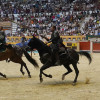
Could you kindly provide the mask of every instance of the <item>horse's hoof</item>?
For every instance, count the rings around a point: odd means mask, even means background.
[[[29,78],[31,78],[31,75],[29,75]]]
[[[7,78],[6,75],[3,75],[4,78]]]
[[[49,75],[49,78],[52,78],[52,75]]]
[[[65,79],[65,75],[62,75],[62,80],[64,80]]]
[[[40,78],[40,83],[42,83],[43,82],[43,78]]]
[[[8,64],[10,61],[9,59]]]
[[[26,72],[22,72],[22,75],[26,74],[24,73]]]
[[[76,84],[76,82],[73,82],[72,85],[75,86]]]

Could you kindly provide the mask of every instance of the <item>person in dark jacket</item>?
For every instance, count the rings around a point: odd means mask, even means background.
[[[48,42],[45,43],[47,44],[51,42],[53,43],[50,45],[52,52],[52,57],[55,64],[56,65],[60,65],[59,54],[59,50],[60,46],[65,48],[65,52],[67,50],[67,46],[66,48],[65,45],[63,43],[62,37],[61,39],[58,31],[56,31],[56,26],[52,26],[51,29],[52,35],[51,33],[51,38],[49,39],[46,37],[42,35],[40,35],[41,37],[46,39]]]
[[[3,32],[3,28],[4,27],[0,26],[0,51],[2,51],[6,49],[6,36],[4,30]]]
[[[52,26],[51,28],[51,32],[52,32],[50,40],[49,39],[48,43],[52,42],[51,48],[52,50],[52,54],[55,64],[56,65],[60,65],[59,54],[58,56],[59,46],[61,39],[59,34],[57,30],[56,32],[56,26]],[[55,63],[55,61],[56,61],[56,62]]]
[[[1,43],[4,44],[6,43],[5,39],[6,41],[5,37],[6,39],[5,31],[4,33],[3,28],[4,27],[0,26],[0,45]]]

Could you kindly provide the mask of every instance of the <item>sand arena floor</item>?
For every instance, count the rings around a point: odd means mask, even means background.
[[[92,54],[93,60],[93,61],[91,65],[88,64],[88,60],[84,57],[80,57],[80,64],[78,64],[78,66],[80,73],[78,79],[77,85],[75,86],[72,85],[72,81],[73,81],[75,76],[75,72],[74,71],[68,75],[66,77],[64,81],[61,80],[62,74],[66,72],[66,69],[62,66],[52,67],[46,70],[45,72],[53,75],[53,78],[51,79],[43,76],[44,80],[45,81],[41,84],[40,85],[39,76],[39,69],[37,70],[27,61],[25,57],[23,57],[23,59],[27,64],[32,76],[32,78],[28,78],[27,74],[25,69],[24,68],[25,74],[25,76],[22,75],[20,71],[20,66],[21,65],[10,62],[9,64],[5,61],[1,61],[0,64],[0,72],[1,72],[7,75],[8,79],[3,79],[5,78],[0,77],[0,100],[100,100],[100,54],[98,53],[94,53],[96,54]],[[40,67],[43,65],[40,63],[38,54],[32,56],[38,61]],[[72,65],[71,68],[73,69]],[[85,84],[88,83],[90,84]]]

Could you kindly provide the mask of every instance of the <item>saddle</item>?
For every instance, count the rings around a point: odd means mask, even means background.
[[[68,50],[63,47],[60,47],[59,50],[59,58],[62,59],[66,59],[64,58],[68,57]]]
[[[40,58],[41,63],[45,63],[47,60],[48,58],[48,61],[52,61],[50,59],[50,54],[48,53],[44,53]]]

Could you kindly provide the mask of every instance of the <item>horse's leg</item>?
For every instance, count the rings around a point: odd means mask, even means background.
[[[25,62],[23,61],[22,60],[21,66],[22,68],[21,69],[23,73],[22,67],[23,68],[22,66],[24,66],[28,74],[29,78],[31,78],[30,72],[27,67]]]
[[[21,63],[21,67],[20,70],[23,75],[26,73],[23,71],[23,65]]]
[[[62,75],[62,80],[64,80],[66,75],[72,72],[72,70],[69,65],[64,65],[64,67],[69,71],[65,73]]]
[[[0,75],[4,77],[5,79],[6,77],[6,75],[1,73],[0,71]]]
[[[14,57],[10,58],[10,60],[16,63],[22,64],[21,65],[20,71],[23,73],[23,66],[24,66],[27,72],[29,77],[31,78],[30,72],[27,67],[25,63],[21,58],[22,57],[15,56],[17,57]]]
[[[77,81],[78,75],[79,75],[79,71],[77,67],[77,64],[73,64],[74,69],[76,74],[75,78],[73,82],[73,84],[74,86]]]
[[[32,49],[31,51],[31,58],[32,56]]]
[[[46,76],[47,77],[52,78],[52,75],[48,75],[43,72],[43,70],[44,70],[50,67],[51,66],[50,63],[47,63],[43,65],[40,70],[40,76],[39,74],[40,80],[40,82],[43,82],[42,74]]]
[[[10,60],[11,59],[6,59],[6,63],[7,61],[9,64]]]
[[[48,75],[43,72],[42,72],[44,76],[51,78],[52,78],[52,75],[48,74],[50,75]]]

